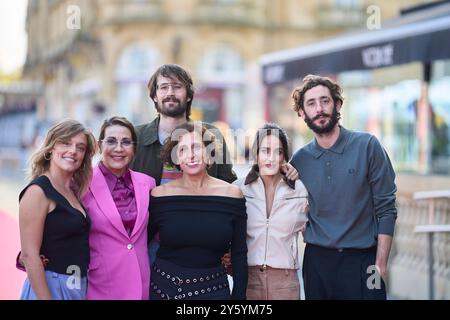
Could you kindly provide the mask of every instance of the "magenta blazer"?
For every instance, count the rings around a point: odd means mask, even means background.
[[[126,231],[105,179],[98,166],[94,166],[93,175],[87,194],[83,197],[83,204],[92,221],[89,239],[90,249],[90,260],[88,276],[87,300],[102,299],[149,299],[150,272],[147,239],[147,228],[149,216],[148,210],[150,190],[155,187],[155,180],[145,174],[131,171],[131,178],[133,183],[137,207],[137,219],[130,237]]]

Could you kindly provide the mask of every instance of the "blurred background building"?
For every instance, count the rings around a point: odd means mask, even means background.
[[[450,192],[429,194],[431,198],[426,201],[414,201],[415,192],[450,189],[450,94],[450,1],[437,1],[404,8],[398,17],[384,22],[378,30],[363,29],[297,48],[272,53],[262,57],[263,79],[266,86],[266,109],[272,119],[289,129],[299,146],[309,141],[313,135],[304,123],[293,117],[290,94],[293,87],[301,83],[301,78],[310,73],[326,75],[337,80],[343,86],[345,99],[342,111],[343,124],[352,129],[370,132],[380,139],[392,160],[397,176],[399,215],[393,251],[391,255],[390,290],[393,295],[420,298],[427,297],[428,256],[427,237],[414,232],[415,225],[426,224],[450,225]],[[434,234],[433,253],[438,256],[434,262],[436,293],[439,298],[450,299],[450,234]]]
[[[186,67],[192,73],[197,89],[193,106],[193,117],[211,122],[222,121],[235,129],[242,127],[257,127],[267,118],[263,111],[264,97],[261,89],[259,59],[262,54],[320,40],[351,28],[359,28],[365,25],[367,14],[365,9],[370,1],[342,0],[336,1],[248,0],[29,0],[27,15],[28,50],[23,74],[25,79],[45,84],[45,100],[49,118],[56,119],[67,116],[74,117],[82,121],[93,122],[107,114],[118,114],[128,117],[135,123],[149,121],[155,114],[153,103],[149,100],[146,85],[151,73],[162,63],[176,63]],[[383,9],[383,19],[395,16],[402,5],[419,1],[378,1]],[[81,28],[70,29],[66,25],[72,14],[76,16],[74,5],[78,7],[81,15]]]
[[[150,75],[163,63],[177,63],[188,69],[193,76],[196,92],[193,104],[193,118],[216,123],[222,129],[255,129],[266,121],[275,121],[289,131],[295,150],[313,137],[300,118],[295,116],[291,106],[291,91],[306,73],[318,73],[333,77],[343,85],[345,98],[342,123],[352,129],[368,131],[376,135],[386,148],[396,169],[399,201],[399,217],[389,276],[390,296],[402,298],[427,298],[427,244],[425,236],[414,233],[414,226],[423,223],[450,224],[450,199],[433,199],[434,213],[432,222],[426,214],[430,202],[413,200],[414,191],[450,189],[450,102],[449,1],[391,0],[320,0],[314,1],[278,0],[28,0],[26,12],[27,51],[25,62],[19,75],[0,75],[0,171],[7,174],[18,172],[25,166],[26,152],[39,143],[49,126],[62,118],[69,117],[80,120],[97,132],[102,120],[109,115],[127,116],[136,125],[150,120],[157,114],[148,94],[147,85]],[[434,247],[436,254],[434,265],[437,298],[450,298],[450,235],[440,234],[435,237]],[[237,146],[232,154],[243,154],[243,146]],[[399,59],[397,46],[404,48]],[[228,137],[227,143],[233,148],[232,137]],[[9,190],[14,185],[9,182],[4,186]],[[25,183],[20,172],[20,184]],[[1,202],[16,201],[2,198]]]

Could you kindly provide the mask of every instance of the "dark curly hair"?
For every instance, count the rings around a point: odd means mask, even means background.
[[[176,158],[176,151],[180,140],[182,136],[188,133],[197,132],[202,138],[202,142],[205,148],[211,149],[209,155],[207,151],[207,154],[208,159],[206,159],[208,165],[211,165],[215,156],[215,153],[218,148],[218,144],[214,135],[200,122],[187,122],[176,127],[165,141],[160,153],[160,157],[163,163],[167,163],[170,165],[175,167],[180,171],[180,167],[178,163],[178,159],[173,159],[173,154]],[[213,143],[212,150],[209,146]]]
[[[298,113],[300,109],[304,110],[304,97],[306,92],[311,89],[315,87],[320,85],[324,86],[328,88],[332,97],[334,104],[339,100],[342,106],[344,98],[343,99],[342,95],[343,90],[338,84],[329,78],[311,74],[304,77],[301,85],[295,88],[292,94],[292,97],[294,101],[293,106],[294,111]]]

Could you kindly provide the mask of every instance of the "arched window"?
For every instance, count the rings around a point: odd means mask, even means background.
[[[231,45],[223,43],[224,44],[219,44],[209,49],[202,60],[200,67],[200,74],[203,81],[210,82],[240,83],[243,79],[244,73],[244,62],[239,52],[234,48]]]
[[[241,112],[244,101],[245,83],[245,63],[240,53],[232,45],[225,43],[220,43],[211,47],[200,60],[199,71],[201,87],[197,92],[195,97],[193,106],[194,110],[197,108],[202,112],[204,121],[211,122],[219,120],[227,123],[233,128],[238,128],[241,126],[242,112]]]
[[[140,44],[134,44],[130,45],[124,49],[118,61],[116,72],[116,80],[119,82],[132,82],[141,81],[147,82],[151,74],[155,69],[159,60],[159,53],[156,49]]]
[[[124,49],[118,61],[115,74],[117,99],[117,113],[122,116],[126,117],[133,122],[140,122],[149,120],[155,114],[153,105],[150,101],[147,90],[147,83],[151,75],[157,69],[160,59],[160,55],[158,50],[143,44],[137,43],[133,43]]]

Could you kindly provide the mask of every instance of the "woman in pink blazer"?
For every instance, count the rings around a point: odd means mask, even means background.
[[[134,156],[136,145],[136,135],[133,125],[124,117],[113,117],[104,121],[101,130],[98,143],[102,158],[98,165],[93,170],[93,174],[89,189],[83,199],[83,203],[92,221],[89,241],[90,247],[90,260],[88,276],[87,299],[148,299],[149,295],[150,271],[147,244],[147,233],[149,197],[151,189],[155,187],[155,180],[147,175],[130,170],[128,166]]]

